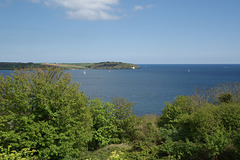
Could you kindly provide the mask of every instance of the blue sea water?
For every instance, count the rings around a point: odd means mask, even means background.
[[[135,103],[133,111],[136,115],[155,114],[160,114],[166,102],[170,102],[176,97],[180,95],[192,95],[196,89],[203,88],[209,88],[214,87],[218,84],[230,82],[240,82],[240,65],[228,65],[224,64],[216,65],[170,65],[152,65],[142,64],[140,69],[134,70],[110,70],[112,71],[106,70],[68,70],[72,75],[73,81],[81,83],[80,90],[83,90],[86,95],[92,98],[101,98],[106,101],[111,101],[111,97],[123,97]],[[0,71],[0,73],[9,74],[10,71]]]
[[[69,71],[73,76],[73,81],[81,82],[81,90],[85,90],[85,94],[93,98],[101,98],[106,101],[111,101],[111,97],[123,97],[135,103],[134,112],[136,115],[155,114],[160,114],[166,102],[170,102],[176,97],[180,95],[192,95],[196,89],[203,88],[209,88],[214,87],[218,84],[230,82],[236,82],[240,81],[240,65],[140,65],[142,69],[134,70],[111,70],[111,72],[108,70],[85,70],[86,74],[83,74],[83,71],[79,70]]]

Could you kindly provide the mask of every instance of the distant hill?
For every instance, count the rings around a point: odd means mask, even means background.
[[[50,66],[59,67],[63,69],[67,69],[71,70],[76,69],[139,69],[140,67],[140,66],[133,64],[129,63],[115,62],[109,62],[91,63],[34,63],[30,62],[28,63],[10,62],[0,62],[0,70],[9,70],[26,68],[35,67],[41,67]]]
[[[94,63],[87,66],[88,68],[93,69],[139,69],[140,67],[140,66],[133,64],[128,63],[116,62],[101,62],[99,63]]]
[[[0,70],[11,70],[23,68],[27,68],[40,66],[42,64],[39,64],[35,63],[35,64],[31,62],[27,63],[13,62],[0,62]]]

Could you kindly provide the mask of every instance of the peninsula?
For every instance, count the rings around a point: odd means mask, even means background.
[[[9,70],[26,68],[37,67],[44,67],[49,66],[58,67],[66,70],[83,69],[138,69],[141,67],[135,64],[119,62],[108,62],[90,63],[35,63],[29,62],[29,63],[11,62],[0,62],[0,70]]]

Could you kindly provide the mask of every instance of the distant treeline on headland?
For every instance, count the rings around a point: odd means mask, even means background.
[[[129,63],[115,62],[109,62],[91,63],[35,63],[31,62],[27,63],[15,62],[0,62],[0,70],[9,70],[20,69],[36,67],[43,67],[50,66],[59,68],[64,69],[139,69],[140,67],[140,66],[133,64]]]
[[[0,69],[3,70],[11,70],[16,69],[27,68],[41,65],[39,64],[35,64],[32,62],[27,63],[13,62],[0,62]]]

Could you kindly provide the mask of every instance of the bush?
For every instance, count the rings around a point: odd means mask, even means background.
[[[123,132],[118,128],[118,121],[116,115],[116,109],[114,109],[114,105],[108,102],[105,102],[100,99],[95,99],[91,100],[90,105],[92,115],[93,119],[93,139],[89,144],[91,150],[101,148],[109,144],[116,143],[120,143],[119,134],[119,132]]]
[[[178,122],[178,118],[183,114],[188,113],[186,114],[191,114],[193,112],[194,108],[192,104],[191,98],[186,96],[178,96],[174,101],[170,103],[166,103],[166,105],[162,111],[162,115],[161,115],[159,120],[158,123],[159,126],[163,126],[165,124],[173,124],[173,125],[177,123]]]
[[[136,120],[134,125],[133,126],[135,132],[134,133],[132,139],[132,143],[130,143],[134,146],[132,148],[127,155],[127,159],[142,159],[146,158],[151,159],[155,159],[155,158],[157,154],[157,147],[159,143],[160,145],[160,133],[156,124],[158,117],[155,115],[147,115],[140,117],[136,117]]]
[[[221,94],[219,97],[219,101],[222,103],[231,103],[233,101],[233,97],[231,93],[223,93],[225,94]]]
[[[218,105],[216,113],[221,121],[221,123],[227,131],[236,131],[240,129],[240,105],[238,104],[224,104],[219,106]]]
[[[178,98],[174,101],[172,103],[168,103],[166,107],[163,112],[163,116],[160,116],[158,124],[161,137],[161,143],[159,146],[159,152],[158,154],[160,158],[169,159],[230,159],[235,159],[240,156],[239,151],[240,106],[237,99],[233,101],[229,101],[230,97],[229,94],[222,94],[224,102],[218,104],[218,100],[213,103],[203,103],[199,105],[201,103],[196,103],[196,96],[190,97],[190,103],[186,103],[188,97],[184,97]],[[191,108],[188,112],[186,108]],[[236,97],[235,94],[231,96]],[[195,103],[197,105],[195,108]]]
[[[24,148],[20,151],[18,152],[14,150],[11,150],[11,146],[7,146],[9,147],[7,149],[0,146],[0,159],[3,160],[13,160],[17,159],[22,160],[28,160],[32,159],[31,160],[36,158],[36,156],[34,156],[35,152],[38,152],[35,150],[31,150],[28,148]]]
[[[169,140],[162,144],[163,145],[159,146],[158,155],[160,159],[164,159],[168,160],[173,159],[171,160],[178,159],[186,159],[190,160],[199,159],[205,159],[201,156],[202,150],[202,146],[196,143],[191,142],[187,140],[186,142],[182,141],[173,141]]]
[[[115,110],[115,115],[118,120],[124,120],[132,115],[132,110],[134,106],[134,103],[130,102],[128,102],[128,100],[124,98],[118,97],[114,97],[113,99],[112,97],[112,102],[116,111]]]

